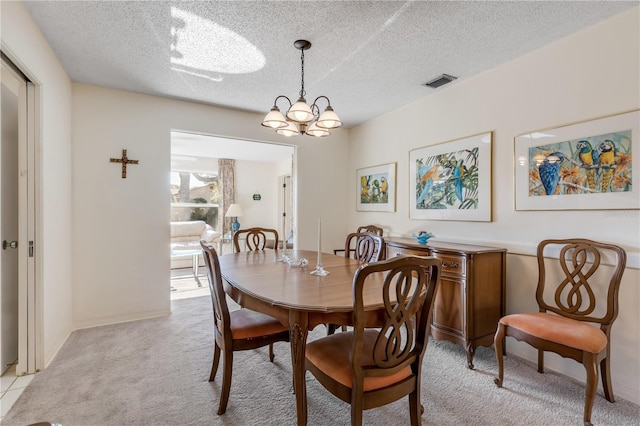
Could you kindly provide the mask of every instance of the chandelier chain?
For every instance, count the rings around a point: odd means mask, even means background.
[[[304,98],[306,94],[306,93],[304,89],[304,49],[301,49],[301,84],[300,97]]]

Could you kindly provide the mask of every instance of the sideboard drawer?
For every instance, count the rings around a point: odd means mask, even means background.
[[[438,253],[434,256],[442,262],[442,273],[445,274],[463,277],[466,276],[466,262],[464,257],[462,256],[444,255]]]
[[[395,257],[401,255],[425,256],[429,256],[431,254],[429,250],[425,248],[424,250],[420,250],[407,248],[402,248],[394,246],[386,246],[387,254],[387,258]]]

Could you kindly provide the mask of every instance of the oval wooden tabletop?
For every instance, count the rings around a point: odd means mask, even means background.
[[[263,302],[296,310],[323,312],[348,312],[353,310],[353,301],[352,286],[354,274],[362,264],[358,261],[326,253],[321,254],[324,267],[330,274],[322,277],[309,274],[315,269],[317,258],[316,251],[292,250],[288,252],[291,258],[306,258],[309,262],[305,268],[295,268],[283,262],[278,262],[278,258],[282,255],[282,251],[262,250],[228,254],[219,257],[222,276],[228,283],[240,291]],[[382,276],[372,279],[365,292],[365,306],[369,308],[379,308],[382,304]]]

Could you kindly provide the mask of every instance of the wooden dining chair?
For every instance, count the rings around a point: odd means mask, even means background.
[[[365,225],[363,226],[359,226],[356,231],[358,233],[362,233],[367,232],[383,237],[383,232],[384,232],[383,228],[373,225]],[[346,249],[334,249],[334,254],[344,253]],[[384,259],[384,253],[382,253],[383,255],[380,259]],[[349,249],[351,253],[352,248],[350,247]]]
[[[245,308],[229,311],[226,299],[217,253],[213,245],[201,239],[200,243],[202,248],[209,281],[209,285],[213,307],[214,329],[215,340],[213,361],[209,381],[214,381],[217,372],[221,351],[224,364],[222,388],[217,415],[224,414],[229,398],[232,374],[233,358],[233,352],[258,348],[268,345],[270,362],[274,360],[273,343],[280,341],[289,342],[289,330],[276,319],[267,315]]]
[[[277,230],[273,229],[258,227],[242,229],[235,232],[233,236],[234,252],[238,252],[242,251],[240,245],[240,240],[245,239],[245,251],[263,250],[268,247],[268,241],[272,240],[278,242],[278,238],[279,236]]]
[[[591,414],[598,383],[598,363],[601,371],[604,394],[607,401],[614,402],[610,371],[611,327],[618,314],[618,293],[621,280],[626,264],[626,252],[618,246],[584,239],[557,239],[540,241],[537,249],[538,277],[536,296],[539,312],[510,314],[500,319],[494,341],[498,367],[498,377],[494,380],[498,387],[503,386],[503,352],[505,336],[511,336],[532,346],[538,350],[538,372],[544,373],[544,351],[550,351],[575,360],[583,364],[587,374],[583,420],[585,425],[591,425]],[[556,249],[558,258],[556,268],[551,268],[551,261],[545,259],[545,250]],[[608,255],[613,256],[614,262],[612,268],[600,268],[602,258]]]
[[[422,362],[428,340],[428,325],[435,292],[439,282],[441,262],[431,257],[403,256],[361,266],[357,271],[353,280],[354,313],[353,330],[324,337],[307,344],[305,368],[330,392],[342,400],[351,404],[351,425],[362,425],[362,411],[391,403],[408,395],[411,425],[421,425],[421,408],[420,399]],[[364,309],[365,294],[369,294],[372,285],[380,285],[384,311],[372,321],[371,314]]]
[[[351,233],[346,237],[345,244],[345,249],[341,251],[344,253],[346,258],[353,258],[362,262],[376,262],[382,259],[385,243],[382,237],[369,232],[364,232],[362,233]],[[338,326],[335,324],[326,324],[328,335],[335,333]],[[346,331],[346,326],[342,326],[342,331]]]
[[[345,248],[343,251],[347,258],[351,257],[362,262],[376,262],[383,259],[385,241],[381,236],[367,232],[357,232],[348,234],[345,241]]]

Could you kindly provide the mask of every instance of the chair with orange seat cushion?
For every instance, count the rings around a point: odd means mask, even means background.
[[[345,249],[342,251],[347,258],[353,258],[362,262],[377,262],[383,258],[385,243],[383,238],[379,235],[368,232],[363,232],[361,233],[351,233],[346,237],[345,244]],[[335,324],[327,324],[327,334],[334,334],[338,326]],[[346,331],[347,327],[342,325],[342,331]]]
[[[241,252],[240,239],[245,239],[245,250],[248,251],[263,250],[269,246],[270,241],[278,242],[279,236],[277,230],[273,229],[258,227],[242,229],[235,232],[233,236],[234,250],[236,252]]]
[[[587,374],[583,423],[590,426],[591,414],[598,382],[598,363],[600,367],[605,398],[610,402],[614,402],[610,371],[611,327],[618,314],[618,291],[626,263],[626,252],[618,246],[584,239],[564,239],[560,240],[545,240],[538,244],[537,255],[539,273],[536,294],[539,312],[511,314],[500,319],[494,341],[498,367],[498,376],[494,382],[501,388],[503,383],[503,347],[505,336],[511,336],[538,349],[538,372],[544,373],[544,351],[552,351],[564,357],[571,358],[583,364]],[[551,268],[551,260],[545,260],[545,249],[549,252],[555,248],[558,259],[556,268]],[[601,261],[611,255],[613,266],[601,268]],[[559,275],[559,280],[553,279]]]
[[[351,233],[347,235],[345,242],[345,250],[344,248],[345,257],[352,257],[362,262],[376,262],[384,258],[383,256],[385,243],[382,237],[372,233],[365,232],[363,233]]]
[[[273,349],[273,343],[280,341],[289,342],[289,329],[273,317],[244,308],[230,312],[226,301],[217,253],[212,245],[202,239],[200,243],[202,248],[209,280],[209,285],[213,307],[215,341],[214,346],[214,356],[209,381],[214,381],[222,351],[224,364],[222,388],[217,415],[225,413],[229,396],[231,383],[233,359],[233,352],[258,348],[269,345],[269,357],[272,362],[274,358]]]
[[[371,233],[378,236],[383,237],[383,232],[384,232],[383,228],[373,225],[365,225],[357,227],[356,233]],[[380,252],[379,259],[385,259],[385,248],[384,246]],[[334,254],[345,253],[347,249],[334,249]],[[348,246],[348,250],[351,256],[354,249],[352,246]]]
[[[306,349],[306,367],[327,390],[342,400],[351,404],[351,424],[362,425],[362,411],[387,404],[409,395],[411,425],[420,425],[422,408],[420,400],[422,362],[428,339],[427,329],[434,296],[439,280],[441,262],[434,258],[403,256],[361,266],[356,272],[353,282],[354,307],[353,330],[327,336],[309,343]],[[384,311],[373,313],[364,309],[365,298],[370,299],[374,293],[382,296]]]

